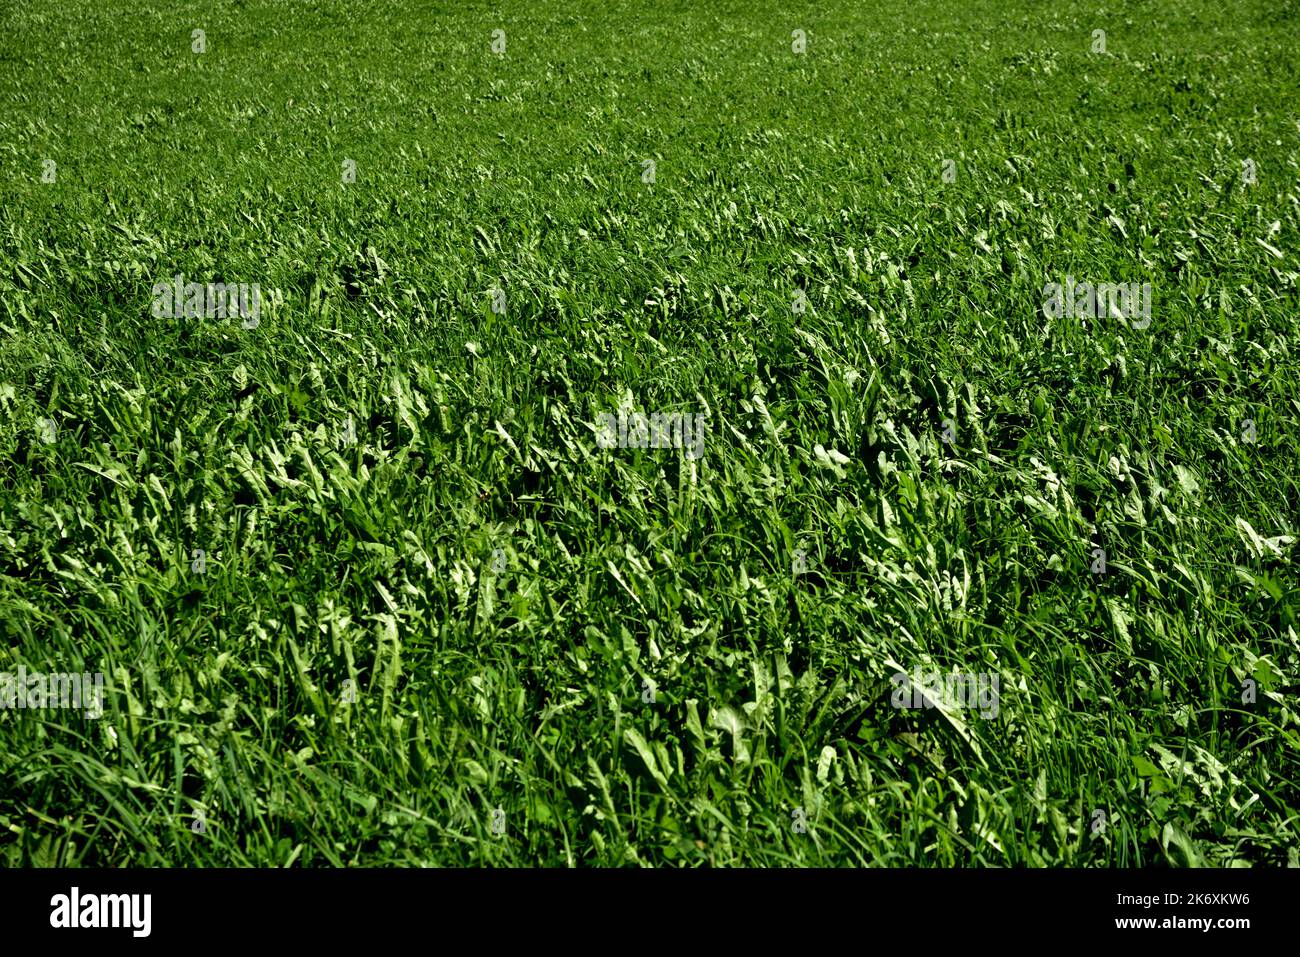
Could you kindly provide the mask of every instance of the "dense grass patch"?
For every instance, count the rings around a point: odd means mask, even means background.
[[[107,712],[0,710],[0,862],[11,865],[1007,865],[1296,864],[1298,606],[1297,230],[1300,226],[1300,6],[1295,2],[992,3],[487,4],[222,2],[159,6],[62,0],[0,12],[0,671],[104,672]],[[1152,324],[1044,315],[1043,284],[1067,279],[1152,284]],[[150,288],[173,278],[261,284],[261,321],[155,317]],[[596,421],[617,411],[707,413],[706,453],[599,446]],[[915,669],[997,676],[998,711],[895,708],[890,676]]]

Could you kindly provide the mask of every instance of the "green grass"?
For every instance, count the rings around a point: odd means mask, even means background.
[[[139,3],[58,1],[0,11],[0,671],[105,672],[108,714],[95,722],[74,711],[0,711],[0,864],[20,865],[1296,865],[1298,718],[1297,231],[1300,227],[1300,3],[1006,2],[454,4]],[[915,666],[999,676],[998,716],[891,708],[889,675]],[[259,322],[153,318],[150,287],[179,273],[196,281],[256,282],[270,296]],[[618,407],[710,414],[705,454],[597,447],[595,422]],[[1152,326],[1043,316],[1041,287],[1065,278],[1153,284]],[[1093,548],[1106,548],[1107,573],[1090,574]]]

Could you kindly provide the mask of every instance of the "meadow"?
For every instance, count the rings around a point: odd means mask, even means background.
[[[1297,254],[1300,204],[1300,2],[843,2],[352,2],[53,0],[0,8],[0,673],[103,674],[103,710],[0,706],[0,864],[7,866],[1035,866],[1296,866],[1300,809]],[[257,316],[186,309],[188,284],[257,285]],[[1148,289],[1149,323],[1095,291]]]

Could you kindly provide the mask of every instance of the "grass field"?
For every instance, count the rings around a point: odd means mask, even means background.
[[[103,717],[72,708],[0,708],[0,865],[1296,866],[1300,810],[1297,265],[1300,194],[1300,2],[1130,2],[633,3],[53,2],[0,9],[0,672],[104,674]],[[1149,320],[1045,306],[1049,283],[1150,284]],[[254,321],[157,308],[173,282],[257,284]],[[601,430],[622,413],[695,415],[703,444],[657,442]]]

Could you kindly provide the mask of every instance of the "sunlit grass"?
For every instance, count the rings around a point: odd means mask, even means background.
[[[0,710],[0,861],[14,865],[1174,865],[1296,862],[1297,507],[1297,4],[1158,3],[1102,22],[1089,4],[887,2],[882,4],[532,4],[438,12],[410,2],[363,14],[350,4],[91,5],[65,1],[6,11],[0,52],[0,671],[104,672],[108,713]],[[261,323],[152,316],[150,287],[179,274],[192,281],[259,283]],[[1044,315],[1042,288],[1066,279],[1153,286],[1152,325]],[[914,668],[998,677],[998,712],[893,708],[890,676]],[[598,445],[601,414],[707,413],[704,454]],[[1089,53],[1095,28],[1107,29],[1107,53]]]

